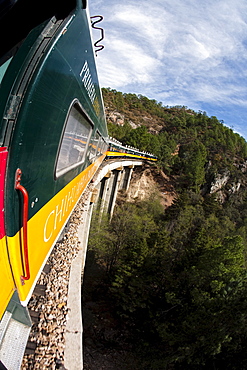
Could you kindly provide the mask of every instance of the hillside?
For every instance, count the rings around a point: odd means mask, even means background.
[[[101,348],[97,353],[111,362],[114,357],[125,359],[116,368],[128,369],[175,370],[232,370],[247,369],[247,269],[247,146],[244,139],[225,126],[215,117],[208,117],[205,112],[195,112],[185,107],[164,107],[159,103],[141,96],[103,89],[110,135],[125,143],[153,152],[159,159],[157,166],[149,165],[135,172],[128,194],[122,194],[111,220],[100,216],[100,227],[96,213],[90,230],[89,249],[91,260],[100,272],[100,278],[90,285],[90,306],[105,307],[96,313],[95,336],[95,347],[100,343]],[[108,368],[115,368],[113,364],[107,363]]]
[[[196,112],[183,106],[165,107],[160,103],[140,95],[130,94],[123,94],[115,90],[103,89],[107,120],[110,135],[116,138],[124,143],[155,154],[159,159],[159,167],[169,176],[176,177],[177,191],[188,189],[205,194],[216,193],[218,199],[222,202],[242,187],[246,186],[247,156],[247,144],[243,137],[233,132],[215,117],[208,117],[206,112]]]

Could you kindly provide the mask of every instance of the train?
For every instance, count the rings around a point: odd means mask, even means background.
[[[141,151],[138,149],[134,147],[128,145],[124,145],[119,141],[115,138],[109,137],[108,144],[108,149],[106,153],[106,159],[117,159],[115,158],[127,159],[131,158],[132,159],[137,159],[146,160],[151,162],[155,162],[159,159],[156,156],[151,153],[143,151]]]
[[[38,4],[29,0],[2,0],[0,4],[0,33],[6,35],[0,47],[0,269],[2,278],[0,284],[0,321],[13,300],[25,308],[51,251],[81,195],[103,161],[121,157],[139,158],[154,161],[158,159],[154,156],[123,145],[108,136],[101,91],[96,70],[95,53],[92,40],[90,16],[86,0],[43,1]]]
[[[97,76],[88,9],[84,1],[51,2],[51,8],[44,2],[39,5],[38,15],[27,12],[30,1],[18,0],[9,2],[9,8],[4,1],[0,16],[0,25],[3,35],[13,22],[18,19],[19,28],[14,33],[14,28],[10,30],[16,36],[5,40],[0,55],[0,138],[1,142],[0,153],[0,268],[2,275],[0,291],[0,318],[1,318],[14,293],[18,291],[18,297],[22,305],[26,307],[39,276],[54,244],[84,189],[103,160],[108,147],[108,138],[101,92]],[[32,18],[31,24],[26,25],[28,16]],[[22,32],[20,20],[25,28]],[[44,7],[50,8],[48,13]]]

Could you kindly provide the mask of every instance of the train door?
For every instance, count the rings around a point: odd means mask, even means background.
[[[10,265],[7,250],[6,238],[4,218],[4,209],[5,185],[6,167],[8,156],[8,152],[7,148],[2,146],[0,149],[0,270],[1,274],[0,287],[0,320],[15,290],[15,286]],[[0,64],[0,85],[5,73],[9,63],[9,61]]]

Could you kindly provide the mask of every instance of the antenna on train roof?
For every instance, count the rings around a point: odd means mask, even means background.
[[[97,52],[98,52],[104,49],[104,45],[99,45],[99,44],[104,38],[104,29],[100,27],[96,27],[96,24],[102,21],[103,20],[103,16],[97,15],[95,16],[90,17],[91,21],[91,24],[92,28],[97,29],[95,30],[100,30],[101,34],[101,38],[94,43],[96,56],[97,56]],[[95,19],[96,17],[96,20],[94,21],[91,19]]]

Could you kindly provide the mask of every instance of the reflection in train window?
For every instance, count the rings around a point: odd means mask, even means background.
[[[97,156],[97,149],[100,137],[99,133],[97,131],[96,133],[93,140],[91,142],[90,158],[91,159]]]
[[[106,152],[108,148],[108,144],[103,140],[103,145],[102,150],[103,148],[103,154],[105,154],[105,152]]]
[[[102,136],[100,139],[100,141],[98,147],[98,155],[101,155],[105,153],[106,149],[106,143],[103,138]]]
[[[88,142],[91,134],[92,128],[90,124],[86,118],[82,113],[78,105],[74,105],[71,109],[68,117],[58,158],[56,170],[56,175],[58,176],[62,174],[68,170],[68,169],[73,168],[84,161]]]

